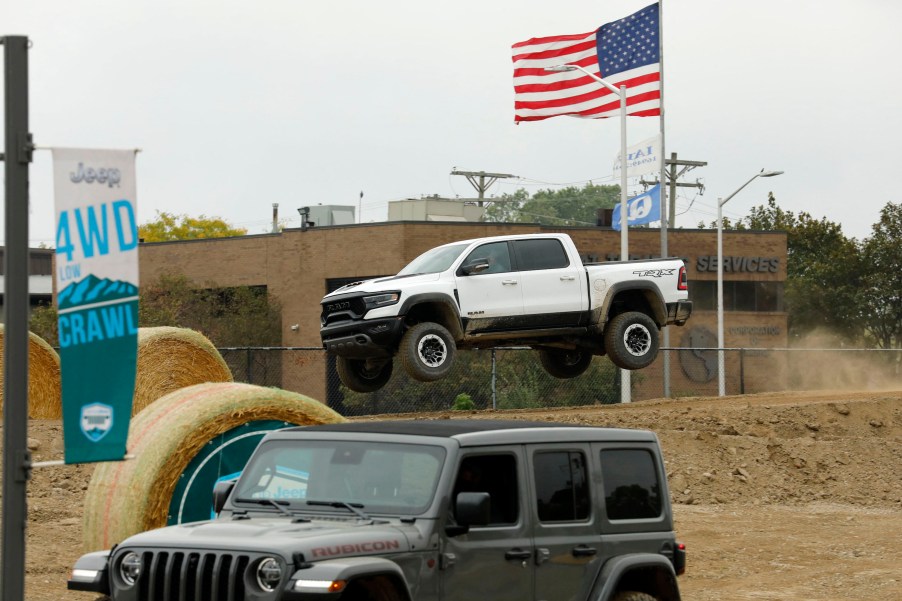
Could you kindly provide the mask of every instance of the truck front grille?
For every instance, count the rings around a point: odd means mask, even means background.
[[[138,579],[139,601],[242,601],[245,597],[245,577],[250,561],[250,556],[216,552],[181,552],[145,551],[142,555],[145,573]]]
[[[323,302],[322,306],[321,321],[322,325],[348,320],[356,319],[360,319],[366,314],[366,305],[362,296],[348,298],[338,299]]]

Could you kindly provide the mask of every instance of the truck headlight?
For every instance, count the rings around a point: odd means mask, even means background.
[[[132,586],[136,583],[142,572],[142,561],[140,556],[133,552],[129,552],[121,559],[119,566],[119,573],[124,583],[128,586]]]
[[[275,558],[267,557],[258,563],[256,578],[258,584],[263,591],[268,592],[274,591],[278,586],[282,579],[283,571],[280,563]]]
[[[367,310],[369,310],[394,304],[398,302],[400,298],[400,292],[391,292],[389,293],[385,293],[374,295],[364,297],[365,306]]]

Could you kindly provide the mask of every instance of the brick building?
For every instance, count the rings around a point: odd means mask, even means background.
[[[618,260],[621,235],[616,231],[587,227],[552,227],[530,224],[390,222],[287,230],[280,233],[217,239],[142,244],[139,255],[142,282],[154,281],[163,273],[183,274],[202,287],[264,286],[282,305],[282,345],[289,347],[319,347],[320,301],[324,293],[350,281],[397,273],[410,260],[432,247],[452,241],[496,235],[559,232],[569,233],[585,261]],[[783,304],[783,288],[786,277],[787,237],[779,232],[726,231],[724,237],[725,348],[763,348],[786,347],[787,318]],[[688,269],[690,297],[694,302],[694,314],[686,326],[670,328],[670,346],[688,349],[716,348],[716,234],[713,230],[670,230],[669,254],[684,258]],[[673,355],[671,368],[672,394],[679,395],[711,386],[716,394],[716,352],[682,351]],[[772,389],[774,358],[763,352],[749,352],[741,365],[735,353],[727,357],[728,392],[738,391],[734,376],[744,369],[743,384],[748,391]],[[324,400],[326,363],[321,355],[283,370],[282,387]],[[660,231],[656,229],[634,229],[629,232],[630,258],[647,258],[659,255]],[[660,382],[650,376],[637,386],[636,399],[661,396]]]

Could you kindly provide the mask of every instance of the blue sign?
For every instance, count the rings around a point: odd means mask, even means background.
[[[660,205],[661,201],[660,194],[660,185],[655,185],[646,192],[632,198],[627,201],[628,220],[628,226],[631,227],[661,220],[661,216]],[[619,204],[613,211],[612,228],[618,231],[621,229],[621,209]]]

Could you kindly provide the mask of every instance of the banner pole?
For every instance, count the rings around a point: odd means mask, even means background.
[[[25,532],[27,517],[27,482],[30,476],[31,463],[27,443],[28,417],[28,320],[29,300],[28,277],[28,205],[29,165],[32,153],[28,109],[28,38],[24,36],[7,36],[2,38],[4,50],[5,100],[5,236],[4,275],[5,295],[3,307],[4,336],[3,467],[3,498],[2,549],[0,573],[0,598],[4,601],[22,601],[24,597],[25,563]]]

